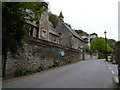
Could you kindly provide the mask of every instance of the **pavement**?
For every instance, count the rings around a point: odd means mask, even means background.
[[[26,76],[22,78],[22,77],[15,79],[7,80],[7,82],[5,81],[3,81],[3,88],[115,88],[114,80],[113,79],[114,75],[113,75],[112,71],[114,71],[114,74],[117,75],[116,69],[115,69],[117,66],[105,61],[104,59],[100,59],[98,60],[86,60],[78,62],[73,64],[67,65],[60,67],[56,68],[46,71],[38,73],[32,75]],[[111,69],[109,68],[110,66],[111,68]]]

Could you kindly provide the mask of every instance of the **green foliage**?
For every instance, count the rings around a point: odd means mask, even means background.
[[[111,50],[111,54],[112,52],[114,55],[115,51],[115,43],[116,41],[112,39],[110,39],[107,41],[109,46],[110,46]]]
[[[118,41],[114,44],[116,45],[120,45],[120,41]]]
[[[86,49],[87,52],[91,55],[93,55],[95,52],[96,54],[96,52],[90,49]]]
[[[98,59],[102,59],[106,58],[106,54],[102,52],[99,52],[98,55]]]
[[[42,2],[3,2],[2,5],[2,42],[3,40],[2,45],[2,56],[3,54],[2,61],[3,59],[2,63],[3,65],[2,69],[3,73],[3,77],[5,76],[6,60],[8,50],[9,52],[10,50],[12,54],[15,54],[19,47],[20,48],[22,45],[22,41],[25,37],[27,33],[27,28],[25,24],[26,24],[25,19],[26,16],[28,16],[31,21],[38,21],[39,17],[37,16],[40,16],[46,9],[47,8],[41,9]],[[31,13],[26,12],[26,9],[30,9],[31,11]]]
[[[43,12],[46,9],[39,9],[39,8],[41,4],[41,2],[3,2],[2,5],[2,12],[3,10],[2,15],[3,16],[2,19],[3,31],[2,35],[3,33],[3,38],[2,38],[4,42],[3,43],[3,49],[6,53],[7,50],[9,50],[13,53],[17,52],[16,51],[22,44],[21,42],[24,37],[26,36],[27,32],[27,28],[25,26],[25,17],[26,15],[29,16],[31,21],[36,20],[38,20],[38,16],[40,16]],[[31,11],[33,12],[28,14],[26,11],[26,9],[28,9],[33,10]],[[30,17],[34,14],[36,15],[34,17]]]
[[[83,36],[87,35],[87,33],[86,32],[82,32],[82,33],[78,35]]]
[[[101,59],[105,58],[106,52],[106,46],[105,48],[106,43],[104,38],[100,37],[94,37],[96,38],[92,39],[91,44],[91,49],[92,51],[96,51],[97,49],[98,53],[98,58]],[[111,51],[112,50],[108,44],[107,45],[107,53],[109,54]]]
[[[110,39],[107,41],[109,46],[114,49],[115,47],[115,41],[111,39]]]
[[[105,47],[105,43],[106,43],[104,38],[100,37],[95,37],[97,38],[92,39],[91,44],[91,48],[93,51],[98,50],[100,52],[106,52]],[[107,44],[107,52],[110,52],[111,50],[110,46]]]
[[[16,70],[14,74],[15,77],[23,76],[33,74],[33,72],[32,71],[22,70]]]
[[[53,14],[49,14],[49,20],[53,25],[54,29],[56,27],[59,19],[57,15]]]

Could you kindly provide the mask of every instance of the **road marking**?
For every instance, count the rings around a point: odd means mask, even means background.
[[[110,66],[109,69],[111,70]]]
[[[114,74],[115,74],[113,71],[111,72]]]
[[[118,65],[116,66],[117,72],[118,74]]]
[[[110,67],[108,63],[106,61],[107,66]]]
[[[109,64],[106,62],[107,66],[111,71],[114,76],[113,76],[116,83],[120,83],[119,82],[118,76],[115,76],[115,72],[113,72]],[[117,73],[118,75],[118,70]]]
[[[107,66],[111,71],[114,76],[113,76],[115,80],[116,83],[119,83],[118,77],[116,75],[115,77],[115,72],[113,71],[112,70],[109,64],[106,62]]]
[[[118,84],[119,81],[117,76],[115,76],[116,81]]]

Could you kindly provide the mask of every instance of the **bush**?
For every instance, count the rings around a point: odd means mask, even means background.
[[[29,75],[33,73],[32,71],[22,70],[16,70],[14,74],[15,77],[24,76],[25,75]]]
[[[14,75],[15,77],[22,76],[22,70],[16,70],[14,73]]]
[[[86,53],[87,52],[91,55],[93,55],[95,52],[96,54],[96,52],[90,49],[86,49]]]
[[[114,44],[116,45],[120,45],[120,41],[118,41]]]
[[[102,59],[106,58],[106,54],[103,52],[99,52],[98,55],[98,59]]]

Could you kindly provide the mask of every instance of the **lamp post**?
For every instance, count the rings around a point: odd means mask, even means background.
[[[105,51],[106,57],[106,61],[108,61],[107,52],[107,40],[106,36],[107,32],[106,31],[104,32],[105,36]]]

